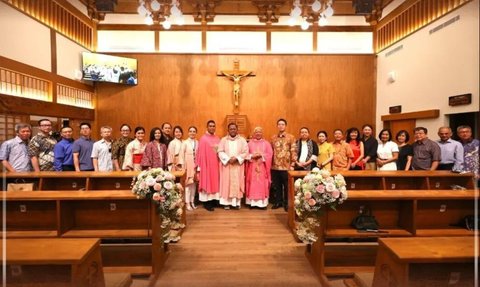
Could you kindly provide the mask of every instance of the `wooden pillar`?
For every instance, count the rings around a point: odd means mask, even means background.
[[[156,52],[159,52],[160,48],[159,50],[160,40],[160,32],[159,30],[155,30],[154,33],[155,49]]]
[[[202,47],[202,52],[206,52],[207,48],[207,23],[206,21],[202,21],[201,37]]]

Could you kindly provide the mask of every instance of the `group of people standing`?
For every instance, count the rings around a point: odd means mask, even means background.
[[[134,138],[130,137],[131,127],[123,123],[120,128],[121,137],[112,140],[112,127],[102,126],[100,130],[101,140],[94,142],[91,138],[91,127],[89,123],[80,123],[80,138],[73,140],[73,128],[66,126],[61,128],[59,141],[51,136],[52,124],[47,118],[38,121],[39,133],[32,138],[30,124],[16,124],[16,137],[3,143],[0,148],[0,158],[5,169],[11,172],[22,171],[87,171],[142,170],[161,168],[172,171],[186,170],[186,202],[188,211],[195,209],[194,200],[198,183],[199,199],[207,210],[213,211],[216,206],[239,209],[244,195],[247,206],[265,209],[272,202],[272,209],[288,208],[288,170],[310,170],[316,167],[333,171],[356,170],[446,170],[472,172],[479,179],[479,140],[473,139],[471,127],[462,125],[457,128],[458,142],[452,139],[452,130],[448,127],[441,127],[438,131],[439,141],[430,141],[426,127],[414,128],[415,143],[409,144],[410,134],[405,130],[398,131],[393,142],[390,129],[382,129],[375,140],[372,126],[364,125],[361,130],[353,127],[346,131],[346,137],[341,129],[333,130],[333,142],[328,142],[327,131],[318,131],[317,141],[311,140],[308,127],[301,127],[298,139],[286,132],[287,122],[284,118],[277,121],[278,132],[268,141],[264,139],[262,127],[256,127],[249,142],[238,134],[238,126],[232,122],[228,126],[228,134],[221,139],[215,135],[216,123],[212,120],[208,121],[206,133],[197,141],[197,128],[193,126],[188,127],[188,138],[184,140],[182,127],[165,123],[150,130],[149,139],[145,138],[145,129],[139,126],[134,129]]]
[[[450,127],[439,127],[438,132],[439,140],[435,141],[429,139],[427,127],[414,127],[414,134],[415,140],[413,144],[409,144],[410,136],[409,132],[405,130],[398,131],[394,142],[392,132],[388,129],[381,130],[378,135],[378,140],[374,138],[372,126],[368,125],[363,125],[361,134],[357,128],[351,128],[346,131],[346,137],[344,141],[342,131],[338,129],[334,131],[334,141],[330,144],[326,142],[327,133],[322,131],[318,133],[319,147],[319,155],[322,159],[319,165],[325,168],[333,170],[448,170],[456,172],[472,172],[478,177],[478,149],[479,141],[472,138],[472,129],[468,126],[462,125],[457,128],[457,132],[460,142],[452,139],[453,134]]]

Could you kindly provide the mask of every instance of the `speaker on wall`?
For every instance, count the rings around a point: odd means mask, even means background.
[[[353,0],[352,3],[355,10],[355,14],[360,15],[366,15],[371,14],[374,6],[374,1],[376,0]]]
[[[95,2],[96,8],[98,12],[114,12],[115,5],[117,4],[117,0],[96,0]]]

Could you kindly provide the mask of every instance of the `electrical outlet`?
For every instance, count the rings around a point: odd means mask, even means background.
[[[447,208],[447,205],[445,204],[441,204],[440,206],[440,210],[438,211],[442,212],[445,212]]]
[[[19,206],[20,210],[20,212],[24,213],[27,212],[27,208],[26,205],[23,204]]]
[[[460,282],[460,277],[461,273],[459,272],[451,272],[449,278],[449,279],[448,285],[455,285]]]
[[[22,272],[22,269],[20,265],[11,265],[10,268],[12,277],[14,277],[21,276]]]
[[[77,182],[72,182],[72,188],[75,189],[77,188]]]
[[[440,182],[436,182],[435,184],[435,188],[438,189],[439,189],[441,185]]]
[[[110,203],[110,211],[115,211],[117,208],[116,203]]]
[[[120,182],[116,182],[115,184],[115,188],[118,189],[120,189],[121,185]]]
[[[355,189],[355,183],[352,182],[350,185],[350,189]]]
[[[391,184],[391,189],[394,190],[392,189],[396,189],[396,184],[394,183]]]

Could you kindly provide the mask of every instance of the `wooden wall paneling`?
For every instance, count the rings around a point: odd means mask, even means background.
[[[126,121],[133,127],[142,124],[148,131],[155,126],[159,126],[165,121],[180,125],[185,128],[191,125],[197,126],[200,135],[204,133],[206,120],[213,119],[217,122],[217,134],[223,136],[226,130],[224,126],[226,115],[233,114],[233,83],[226,78],[216,76],[217,71],[231,68],[235,59],[240,60],[240,69],[254,71],[257,76],[243,79],[241,83],[240,114],[247,115],[250,128],[261,125],[267,138],[276,133],[276,122],[280,117],[288,120],[288,131],[296,136],[300,127],[305,126],[310,127],[312,139],[318,130],[325,129],[330,135],[335,128],[345,129],[353,126],[360,127],[366,123],[375,123],[375,55],[189,55],[123,54],[138,59],[139,83],[136,87],[101,83],[97,84],[97,126],[110,125],[114,130],[114,136],[118,136],[118,126]]]

